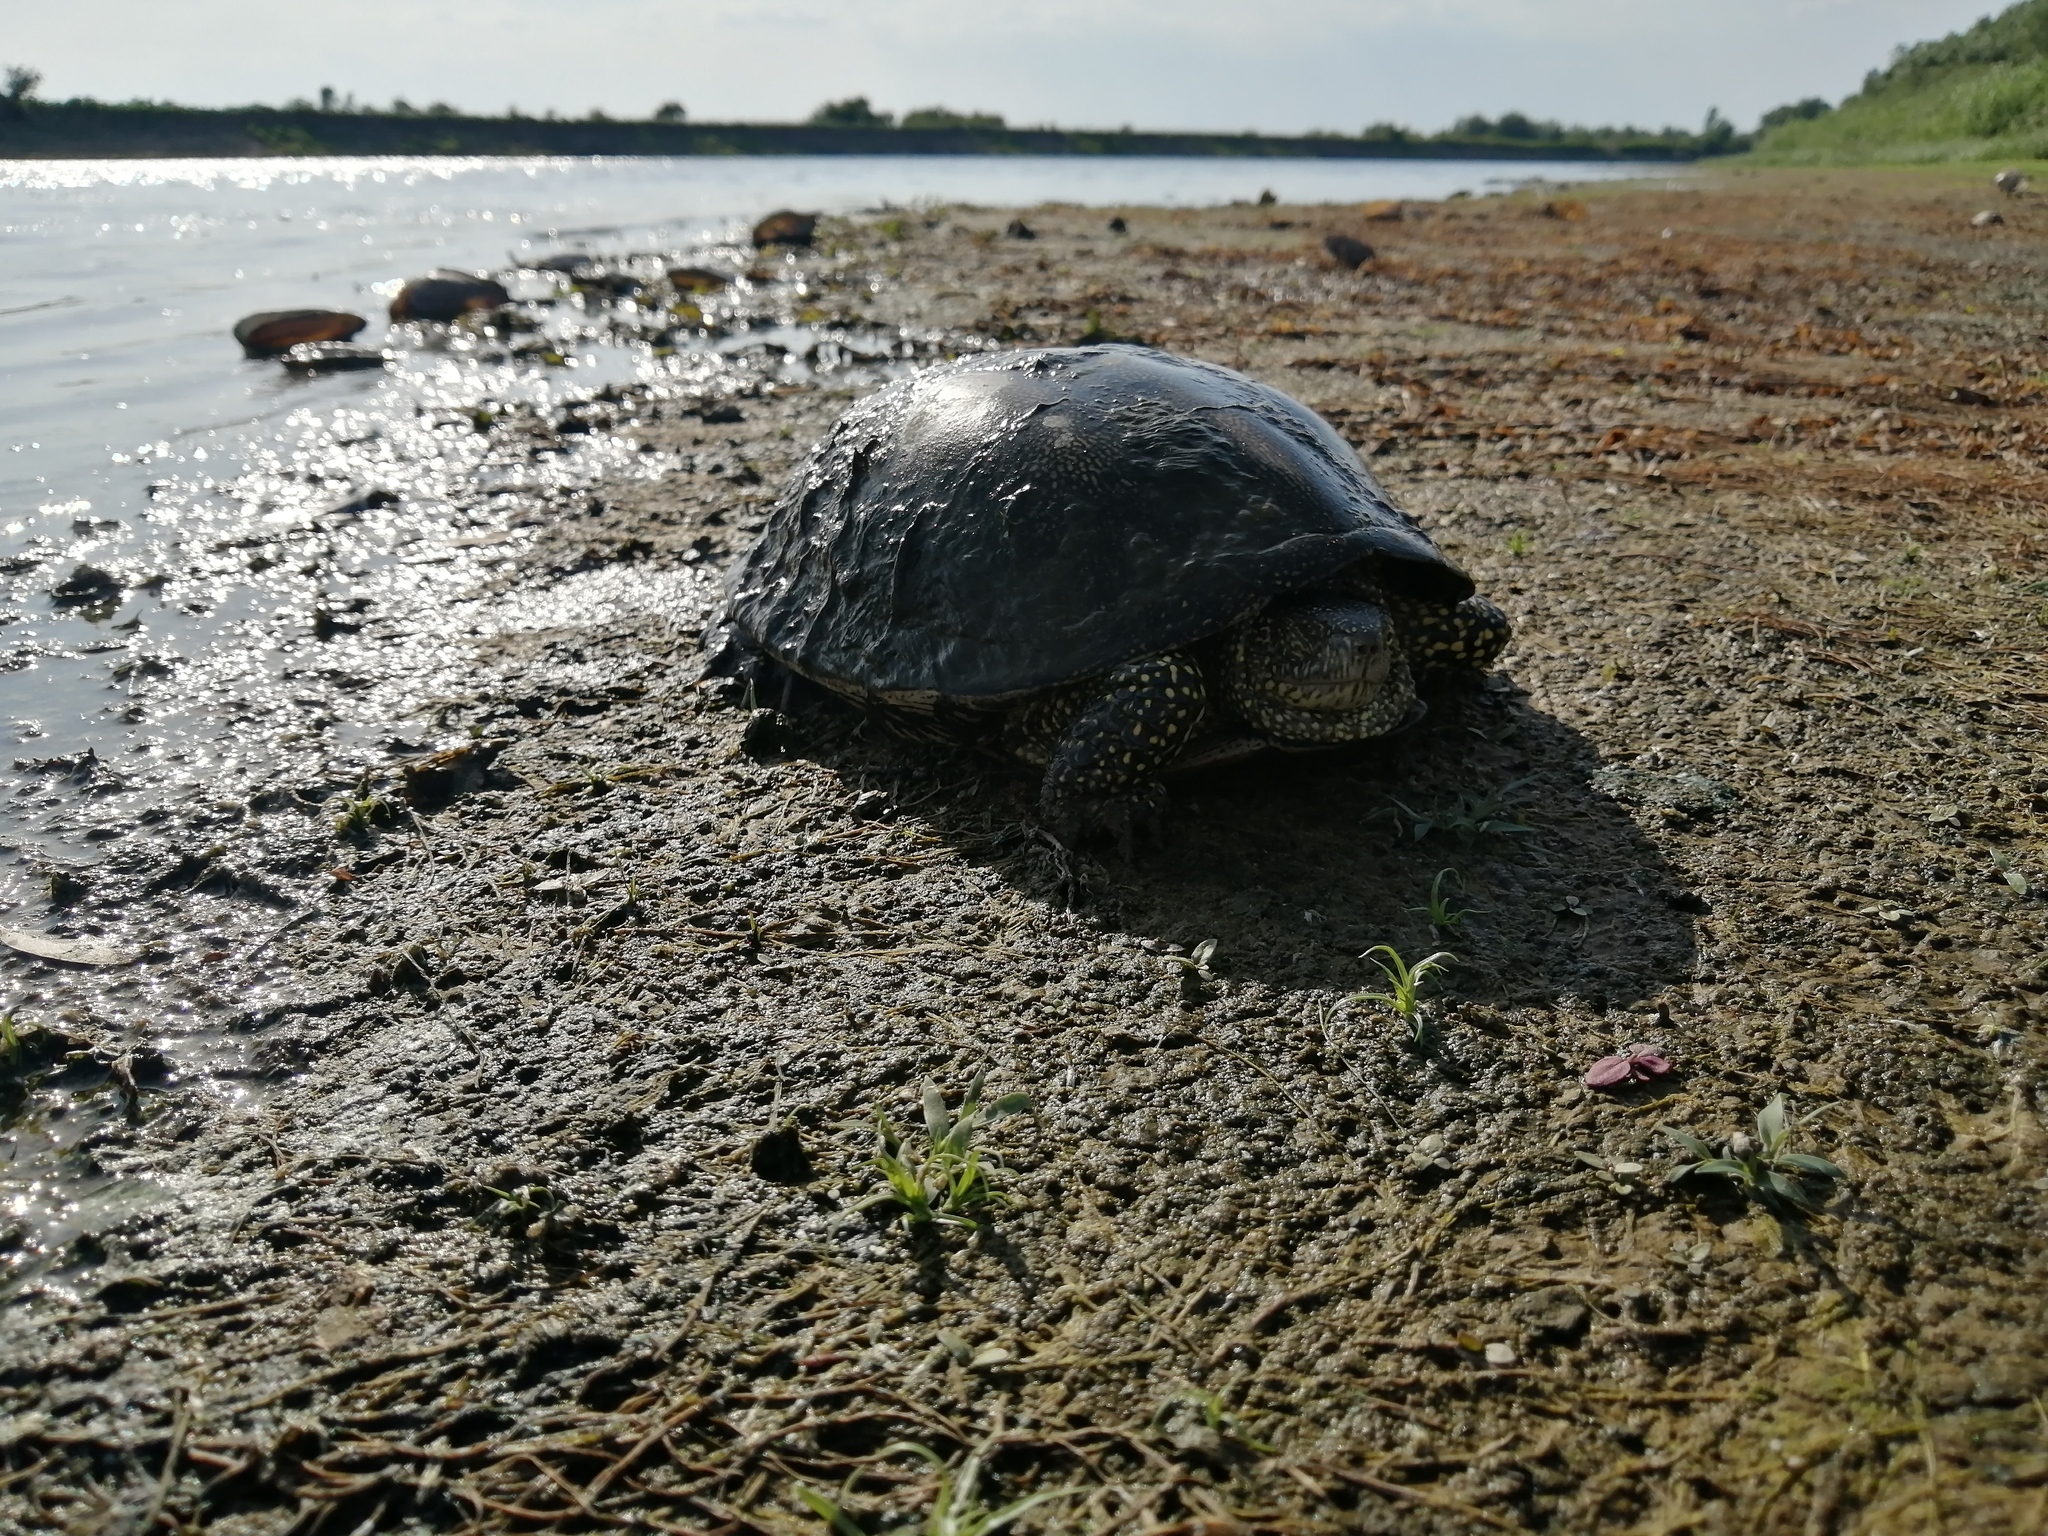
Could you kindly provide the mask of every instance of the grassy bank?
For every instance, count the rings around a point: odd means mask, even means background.
[[[1795,117],[1766,130],[1753,158],[1770,163],[1799,164],[2048,159],[2048,0],[2026,0],[1995,17],[1986,18],[1967,30],[1902,51],[1889,67],[1866,76],[1863,89],[1833,110]]]

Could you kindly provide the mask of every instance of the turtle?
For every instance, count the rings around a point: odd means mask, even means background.
[[[1343,438],[1304,404],[1238,371],[1149,347],[1115,343],[972,354],[895,381],[850,407],[794,471],[754,543],[729,576],[708,670],[760,685],[792,673],[880,717],[903,736],[980,747],[1038,775],[1040,818],[1059,835],[1130,834],[1158,819],[1167,775],[1274,751],[1312,751],[1385,736],[1424,713],[1417,686],[1434,674],[1488,670],[1510,639],[1508,619],[1387,495]]]

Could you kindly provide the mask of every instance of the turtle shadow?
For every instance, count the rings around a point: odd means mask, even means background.
[[[971,860],[993,870],[1022,894],[1086,911],[1096,922],[1159,948],[1215,942],[1214,970],[1232,982],[1258,981],[1280,991],[1376,989],[1383,980],[1364,952],[1388,944],[1410,962],[1441,949],[1457,957],[1450,990],[1470,1000],[1511,1006],[1571,1002],[1595,1014],[1639,1003],[1692,971],[1698,954],[1693,919],[1704,908],[1628,811],[1590,782],[1603,763],[1592,743],[1573,727],[1536,708],[1503,677],[1434,698],[1430,717],[1415,729],[1340,754],[1280,755],[1176,780],[1159,836],[1127,860],[1101,850],[1072,854],[1029,826],[1029,786],[989,774],[973,792],[929,797],[915,812]],[[1451,928],[1433,927],[1426,908],[1441,871],[1440,895],[1467,914]]]

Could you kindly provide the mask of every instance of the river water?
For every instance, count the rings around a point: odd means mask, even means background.
[[[458,429],[477,412],[526,407],[550,414],[617,381],[713,395],[774,369],[804,371],[805,341],[764,290],[728,333],[661,354],[634,326],[587,323],[579,302],[550,309],[550,362],[382,321],[385,305],[405,277],[439,266],[521,272],[514,296],[559,295],[564,285],[529,264],[565,250],[636,254],[650,273],[678,257],[745,265],[747,226],[779,206],[834,212],[940,204],[1206,205],[1273,193],[1285,203],[1434,198],[1521,182],[1643,175],[1643,167],[1378,161],[741,157],[714,159],[306,159],[0,163],[0,785],[0,926],[157,946],[160,963],[102,982],[0,951],[0,1008],[59,1010],[114,1046],[149,1044],[186,1078],[239,1096],[218,1016],[288,979],[245,975],[231,989],[190,980],[227,945],[225,919],[197,912],[187,931],[134,931],[58,898],[178,794],[234,797],[281,773],[321,774],[396,751],[477,636],[658,606],[673,597],[660,578],[601,578],[560,600],[494,604],[467,596],[517,545],[516,508],[609,477],[660,475],[664,466],[597,431],[542,463],[493,458],[490,435]],[[99,1120],[47,1086],[0,1094],[0,1274],[48,1273],[82,1232],[147,1194],[67,1159]],[[303,307],[353,309],[394,355],[384,370],[308,378],[242,356],[228,332],[245,313]],[[339,708],[304,681],[317,651],[328,670],[351,644],[364,684]],[[856,349],[872,372],[917,354],[918,337],[879,337]],[[102,596],[66,602],[56,591],[83,566],[105,573]],[[384,630],[336,635],[320,615],[381,614]],[[763,353],[764,326],[787,349]]]

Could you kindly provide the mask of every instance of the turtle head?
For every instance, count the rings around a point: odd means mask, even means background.
[[[1337,595],[1304,595],[1279,601],[1240,626],[1229,639],[1222,680],[1226,694],[1249,726],[1277,743],[1326,744],[1379,736],[1403,723],[1416,699],[1410,673],[1392,618],[1381,605],[1363,598]]]

